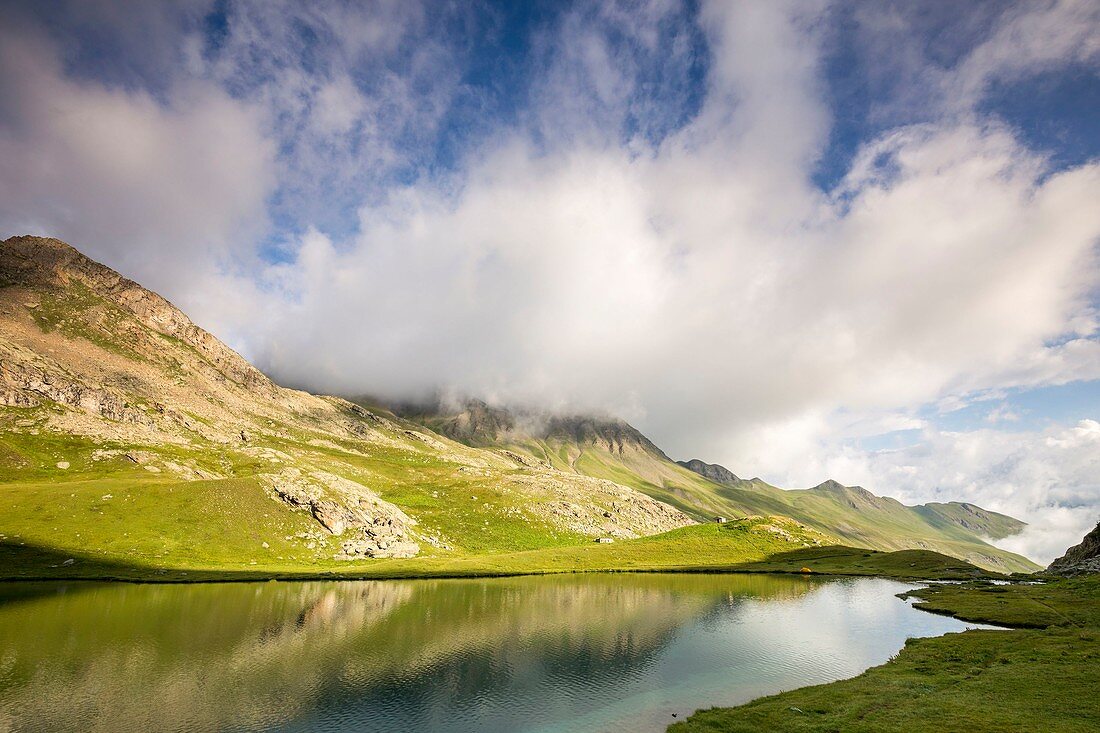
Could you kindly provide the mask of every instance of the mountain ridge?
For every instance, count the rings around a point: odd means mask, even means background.
[[[36,505],[59,510],[71,498],[56,496],[57,487],[79,480],[93,506],[115,508],[95,496],[114,496],[116,484],[141,487],[127,499],[138,504],[185,488],[227,508],[250,507],[218,519],[247,546],[249,512],[259,511],[271,524],[257,547],[277,559],[307,561],[534,548],[573,543],[601,535],[622,539],[662,532],[692,523],[689,517],[629,488],[581,475],[562,476],[537,466],[519,465],[509,456],[469,448],[407,422],[331,396],[281,388],[165,300],[56,239],[12,237],[0,246],[0,454],[11,460],[0,472],[9,517],[18,515],[24,526],[0,534],[50,544],[28,531],[51,533]],[[173,534],[172,519],[149,506],[150,544]],[[169,540],[182,542],[197,556],[209,555],[200,521],[193,536]],[[135,522],[132,516],[117,515],[121,535]],[[89,529],[69,523],[73,541]],[[455,493],[467,496],[460,508],[453,507]],[[104,545],[118,546],[120,538],[103,536]],[[206,512],[203,507],[184,507],[180,513]]]
[[[479,400],[451,400],[414,408],[395,406],[397,413],[455,439],[483,447],[494,447],[529,456],[565,471],[608,478],[627,485],[678,508],[701,521],[750,515],[782,515],[839,538],[845,542],[882,550],[927,549],[941,551],[993,569],[1035,571],[1039,566],[990,545],[985,539],[999,539],[1023,530],[1024,522],[962,502],[908,506],[891,497],[879,496],[860,486],[846,486],[830,478],[809,489],[779,489],[757,478],[741,479],[726,467],[695,459],[675,463],[639,431],[621,420],[586,417],[587,432],[582,430],[574,440],[567,430],[552,431],[546,428],[554,419],[571,420],[545,413],[532,420],[532,410],[489,405]],[[590,437],[611,432],[643,437],[622,441],[594,440]],[[500,429],[471,432],[449,427],[487,424]],[[488,422],[479,416],[492,415]]]

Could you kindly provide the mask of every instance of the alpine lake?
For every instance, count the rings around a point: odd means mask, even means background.
[[[980,626],[916,610],[895,595],[915,585],[881,579],[752,574],[593,574],[484,579],[163,584],[28,582],[0,584],[0,733],[31,731],[385,731],[571,733],[657,731],[703,707],[738,704],[763,695],[849,677],[887,661],[911,637],[934,636]]]

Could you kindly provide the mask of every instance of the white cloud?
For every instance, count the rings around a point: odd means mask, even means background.
[[[147,93],[67,80],[54,45],[26,28],[0,27],[0,90],[6,120],[0,128],[0,160],[4,160],[0,186],[0,225],[6,232],[46,234],[75,242],[89,253],[153,287],[190,294],[190,305],[202,305],[202,284],[225,264],[252,252],[252,241],[263,228],[265,198],[273,187],[273,145],[261,135],[258,111],[231,98],[214,85],[192,82],[174,87],[168,103]]]
[[[759,150],[778,150],[789,137],[776,122],[785,108],[771,100],[745,121],[734,111],[710,112],[651,155],[639,156],[611,147],[574,148],[545,155],[518,137],[473,163],[459,191],[418,185],[394,195],[387,205],[362,209],[362,234],[318,262],[302,261],[292,314],[277,328],[281,340],[258,350],[277,373],[332,389],[407,392],[443,381],[462,391],[618,409],[640,402],[647,414],[635,415],[675,451],[705,450],[741,465],[760,465],[738,445],[763,426],[839,409],[876,411],[920,404],[960,392],[1095,376],[1089,364],[1096,342],[1080,339],[1048,346],[1087,305],[1088,290],[1097,280],[1094,243],[1100,230],[1100,214],[1089,204],[1100,173],[1094,165],[1048,177],[1043,162],[998,126],[967,124],[902,129],[869,146],[836,200],[826,200],[806,182],[807,151],[762,167]],[[812,89],[813,63],[792,64],[777,52],[775,78],[794,79],[789,108],[816,129],[823,119],[803,90]],[[730,76],[715,100],[751,100],[756,77],[770,78],[764,67],[743,83]],[[302,360],[292,335],[298,331],[315,347],[328,343],[326,369]],[[364,336],[352,342],[332,337],[351,328]],[[713,127],[728,116],[730,129]]]
[[[991,83],[1011,80],[1063,67],[1067,64],[1095,65],[1100,59],[1100,37],[1096,32],[1100,22],[1100,6],[1089,0],[1049,0],[1045,2],[1019,4],[1007,11],[1007,15],[988,38],[970,53],[954,74],[944,78],[949,87],[948,98],[971,103],[978,101]]]
[[[323,135],[336,135],[347,134],[357,122],[366,114],[368,107],[366,99],[362,96],[349,77],[345,75],[322,86],[316,97],[312,121]]]

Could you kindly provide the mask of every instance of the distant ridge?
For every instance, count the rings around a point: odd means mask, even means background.
[[[736,485],[741,479],[724,466],[717,464],[710,464],[698,459],[691,459],[687,461],[677,461],[677,464],[693,472],[703,476],[717,483],[729,485]]]
[[[617,418],[591,415],[559,414],[544,410],[495,407],[476,399],[466,399],[454,405],[439,401],[427,404],[401,403],[389,405],[396,414],[420,422],[434,431],[471,446],[485,447],[532,439],[569,441],[573,443],[598,445],[608,451],[622,455],[628,449],[642,450],[669,461],[665,453],[636,428]]]
[[[831,479],[809,489],[783,490],[758,479],[742,479],[726,467],[696,459],[675,463],[639,430],[620,420],[590,416],[560,416],[534,410],[490,405],[476,399],[394,407],[394,412],[465,444],[499,450],[564,471],[611,480],[629,486],[677,508],[701,522],[714,521],[715,517],[785,516],[852,545],[888,551],[904,549],[928,549],[957,557],[987,568],[1002,571],[1037,571],[1039,566],[1015,554],[994,547],[987,541],[1015,534],[1025,526],[1022,521],[959,502],[911,507],[858,486],[848,486]]]

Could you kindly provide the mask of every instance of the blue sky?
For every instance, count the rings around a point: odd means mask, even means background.
[[[636,423],[677,458],[700,457],[784,485],[808,485],[830,477],[911,501],[964,499],[1024,517],[1034,526],[1011,547],[1046,559],[1100,516],[1100,276],[1098,266],[1100,151],[1100,10],[1094,2],[529,2],[54,2],[4,2],[0,24],[0,233],[51,233],[157,290],[282,381],[320,391],[411,398],[440,393],[620,415]]]

